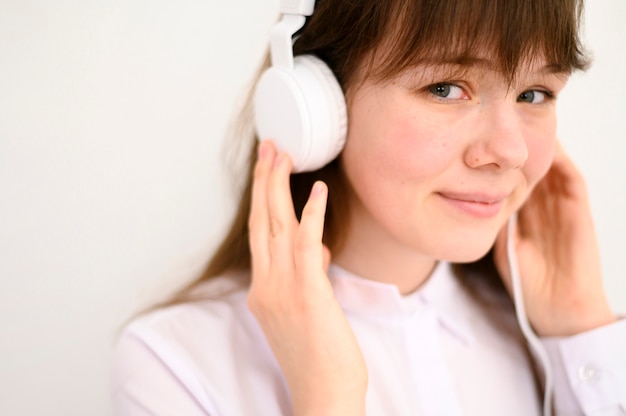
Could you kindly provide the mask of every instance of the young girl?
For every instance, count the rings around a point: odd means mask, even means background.
[[[568,414],[609,415],[626,414],[626,324],[610,311],[602,286],[599,257],[583,181],[556,141],[555,101],[571,72],[587,66],[578,36],[582,4],[575,0],[319,0],[293,45],[294,55],[312,55],[324,61],[338,81],[347,103],[347,137],[338,157],[311,172],[292,174],[294,159],[268,137],[248,138],[252,152],[247,184],[231,229],[203,275],[166,304],[132,322],[119,340],[113,377],[113,399],[117,415],[504,415]]]

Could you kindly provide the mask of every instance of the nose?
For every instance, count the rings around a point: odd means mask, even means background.
[[[479,127],[472,136],[472,141],[468,146],[464,156],[466,165],[473,168],[491,167],[501,170],[514,169],[522,167],[528,158],[528,149],[524,134],[524,128],[522,120],[516,112],[515,106],[508,103],[496,102],[483,108],[477,116],[480,117]]]

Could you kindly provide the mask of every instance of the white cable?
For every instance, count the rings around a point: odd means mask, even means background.
[[[532,329],[528,320],[525,310],[521,282],[515,250],[514,235],[515,229],[517,222],[517,212],[509,218],[507,233],[507,253],[512,283],[514,301],[517,319],[523,334],[532,349],[544,368],[545,378],[543,409],[543,416],[551,416],[552,412],[553,374],[549,358],[547,353],[540,341]]]

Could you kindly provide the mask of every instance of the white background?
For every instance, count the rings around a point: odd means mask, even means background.
[[[205,262],[227,224],[232,205],[231,187],[222,169],[222,137],[264,51],[266,33],[276,16],[277,0],[178,1],[150,0],[62,0],[51,2],[28,0],[0,0],[0,415],[109,415],[108,373],[112,343],[124,320],[194,275]],[[606,285],[612,305],[619,313],[626,313],[626,254],[623,249],[626,232],[626,46],[626,1],[605,0],[588,3],[586,37],[596,64],[585,74],[574,77],[560,100],[560,136],[588,180],[603,257]]]

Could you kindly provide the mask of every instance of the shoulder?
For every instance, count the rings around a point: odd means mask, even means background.
[[[162,357],[179,356],[195,357],[206,353],[208,344],[214,351],[228,348],[233,341],[232,333],[251,333],[256,334],[259,330],[256,320],[247,307],[247,287],[242,276],[227,276],[215,278],[198,286],[192,292],[193,301],[174,305],[151,311],[136,318],[124,330],[117,343],[123,345],[125,340],[131,339],[142,344],[154,353]]]
[[[195,301],[171,306],[146,313],[133,321],[126,327],[117,341],[114,353],[111,379],[113,398],[116,407],[131,406],[138,402],[146,402],[141,405],[166,406],[174,399],[178,408],[186,404],[197,406],[211,414],[210,410],[220,387],[219,383],[224,374],[233,374],[242,360],[266,360],[271,351],[265,344],[264,336],[253,315],[249,312],[246,301],[247,288],[238,281],[238,277],[221,277],[201,285],[194,291]],[[246,356],[245,349],[252,341],[258,348],[252,356]],[[164,404],[158,394],[166,391],[170,398]]]
[[[215,333],[227,326],[245,321],[247,310],[246,302],[247,290],[246,286],[240,283],[239,276],[223,276],[202,283],[193,289],[190,296],[193,300],[160,308],[141,314],[128,324],[122,333],[122,337],[133,337],[141,339],[147,343],[158,338],[171,338],[179,341],[188,339],[191,334],[193,339],[210,332]]]

